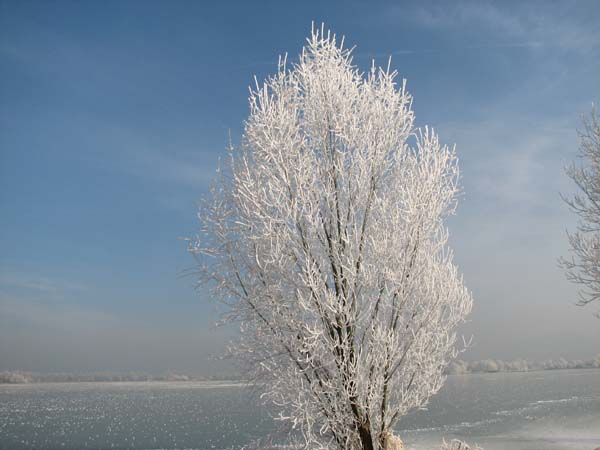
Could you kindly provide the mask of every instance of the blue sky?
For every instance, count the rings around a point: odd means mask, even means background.
[[[600,100],[600,3],[593,1],[533,2],[183,2],[37,2],[4,0],[0,2],[0,360],[0,368],[50,371],[125,370],[158,371],[170,369],[207,373],[219,366],[206,358],[221,350],[230,330],[210,330],[218,315],[203,292],[193,292],[193,280],[180,275],[194,264],[180,237],[194,235],[196,203],[206,192],[220,156],[224,155],[229,132],[238,140],[247,112],[247,93],[255,74],[260,80],[275,70],[278,55],[287,52],[292,58],[299,53],[312,21],[323,22],[355,48],[355,63],[366,70],[372,58],[385,65],[388,54],[412,93],[418,125],[434,125],[444,142],[457,144],[465,191],[457,214],[449,224],[457,261],[475,297],[475,310],[464,332],[475,336],[470,358],[560,357],[585,358],[600,352],[600,322],[592,316],[592,309],[575,308],[576,288],[566,282],[555,261],[567,252],[565,229],[576,223],[558,195],[574,191],[562,168],[576,157],[578,118]]]

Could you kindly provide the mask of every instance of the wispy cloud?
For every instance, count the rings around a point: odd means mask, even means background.
[[[418,55],[446,53],[453,50],[446,47],[444,49],[440,48],[402,49],[394,49],[387,53],[378,53],[358,52],[354,55],[359,58],[369,58],[384,59],[396,56],[403,56]],[[543,43],[539,42],[517,42],[515,43],[501,43],[470,45],[464,45],[454,48],[454,52],[463,52],[471,50],[476,51],[483,50],[506,49],[514,48],[515,49],[535,49],[543,46]]]
[[[40,274],[5,270],[0,271],[0,318],[20,321],[35,327],[48,327],[63,330],[75,329],[80,330],[93,329],[115,320],[109,315],[77,303],[77,299],[88,294],[89,288],[85,284]]]
[[[80,305],[35,300],[23,297],[18,297],[0,293],[0,317],[14,321],[24,322],[28,326],[39,328],[67,331],[88,332],[114,325],[117,321],[116,317],[101,311]]]
[[[215,158],[203,141],[195,142],[188,136],[178,137],[170,142],[156,142],[153,137],[133,127],[93,117],[76,117],[81,130],[95,129],[95,134],[91,135],[84,131],[76,135],[77,142],[86,150],[85,159],[88,164],[92,161],[95,167],[100,167],[108,171],[127,175],[157,183],[165,183],[175,186],[190,187],[198,189],[206,188],[215,176]],[[102,136],[99,141],[97,135]]]
[[[214,178],[216,174],[215,166],[199,162],[197,158],[191,159],[179,158],[166,153],[147,148],[135,148],[127,151],[130,158],[126,170],[138,176],[149,178],[164,182],[177,184],[194,188],[202,188],[207,186]]]
[[[508,6],[501,2],[463,0],[455,2],[422,3],[415,7],[398,4],[388,7],[383,13],[383,20],[402,20],[417,24],[423,28],[443,32],[458,31],[467,32],[475,30],[486,30],[485,36],[489,41],[471,45],[461,46],[461,49],[530,48],[552,47],[583,52],[600,48],[600,28],[596,26],[600,13],[597,2],[589,2],[587,10],[591,10],[593,14],[583,15],[576,13],[582,11],[582,2],[525,2]]]
[[[533,40],[537,46],[552,46],[570,50],[575,50],[585,52],[591,49],[600,47],[600,28],[596,27],[593,17],[591,22],[586,22],[591,18],[584,15],[575,16],[572,11],[580,11],[580,5],[575,2],[565,2],[561,4],[550,4],[541,2],[537,4],[522,4],[522,9],[517,12],[506,9],[500,10],[497,6],[487,5],[491,20],[499,20],[501,24],[506,24],[504,31],[511,33],[517,38]],[[471,20],[475,21],[481,20],[482,15],[475,14]],[[492,21],[484,21],[482,26],[489,26]],[[596,18],[600,17],[596,8]],[[562,9],[562,13],[555,14]],[[589,5],[593,7],[593,1]]]
[[[98,115],[87,109],[67,118],[71,127],[69,136],[76,144],[78,151],[77,158],[93,160],[96,167],[103,167],[159,182],[198,188],[207,187],[214,174],[214,167],[202,164],[202,150],[190,151],[191,145],[203,146],[202,142],[190,144],[180,137],[167,146],[153,141],[153,134],[120,121],[112,121],[109,116]],[[71,90],[87,95],[91,88],[114,94],[124,87],[118,81],[133,74],[140,77],[149,72],[160,72],[165,77],[173,77],[173,83],[178,82],[173,72],[164,69],[163,62],[154,58],[141,58],[133,65],[130,60],[131,55],[121,49],[113,49],[109,56],[101,44],[96,45],[71,39],[62,33],[41,27],[23,37],[8,36],[0,44],[0,57],[10,61],[15,65],[23,65],[33,73],[40,74],[50,82],[59,84],[68,82]],[[135,91],[136,86],[132,83],[127,89]],[[258,60],[254,65],[260,66],[266,63]]]
[[[565,163],[576,148],[576,133],[574,128],[563,128],[558,120],[548,119],[548,123],[543,126],[519,123],[525,122],[525,118],[516,117],[507,124],[506,119],[487,120],[464,127],[443,126],[444,130],[453,136],[459,144],[460,154],[464,162],[464,176],[472,190],[471,194],[497,204],[509,205],[513,208],[534,210],[539,213],[537,209],[546,203],[549,195],[557,195],[561,188],[568,188],[563,171]]]
[[[6,287],[48,294],[57,294],[69,291],[83,291],[88,289],[84,284],[57,279],[50,277],[11,271],[2,271],[0,274],[0,287]]]

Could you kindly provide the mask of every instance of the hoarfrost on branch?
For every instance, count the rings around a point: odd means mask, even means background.
[[[560,263],[570,281],[581,285],[578,304],[583,305],[600,300],[600,124],[594,109],[588,119],[583,119],[584,130],[580,133],[580,155],[584,165],[578,166],[574,164],[567,168],[567,174],[575,183],[580,192],[571,198],[565,198],[566,202],[579,217],[578,229],[573,233],[567,233],[572,257],[560,259]]]

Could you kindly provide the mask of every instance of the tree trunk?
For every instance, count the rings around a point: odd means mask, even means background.
[[[368,422],[367,422],[360,425],[358,429],[359,434],[361,441],[363,450],[374,450],[374,446],[369,424]]]

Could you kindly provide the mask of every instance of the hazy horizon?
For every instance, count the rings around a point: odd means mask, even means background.
[[[144,371],[151,372],[177,371],[209,376],[228,367],[211,357],[222,354],[234,328],[213,329],[219,314],[205,290],[194,291],[194,277],[184,275],[194,264],[181,237],[195,235],[197,203],[207,192],[230,135],[238,142],[248,110],[248,85],[275,72],[279,53],[295,61],[313,22],[323,22],[355,48],[355,64],[367,71],[372,58],[384,66],[389,56],[413,96],[417,125],[431,124],[446,144],[456,143],[464,190],[456,215],[448,222],[455,259],[474,298],[473,314],[460,333],[473,337],[473,345],[461,359],[590,359],[600,353],[600,320],[593,315],[598,306],[576,307],[577,287],[568,282],[557,265],[557,257],[568,255],[567,229],[575,228],[576,218],[559,197],[575,191],[563,168],[577,158],[580,114],[588,114],[600,98],[600,3],[592,1],[534,2],[401,2],[302,4],[226,2],[0,2],[0,207],[0,369],[42,372]]]

